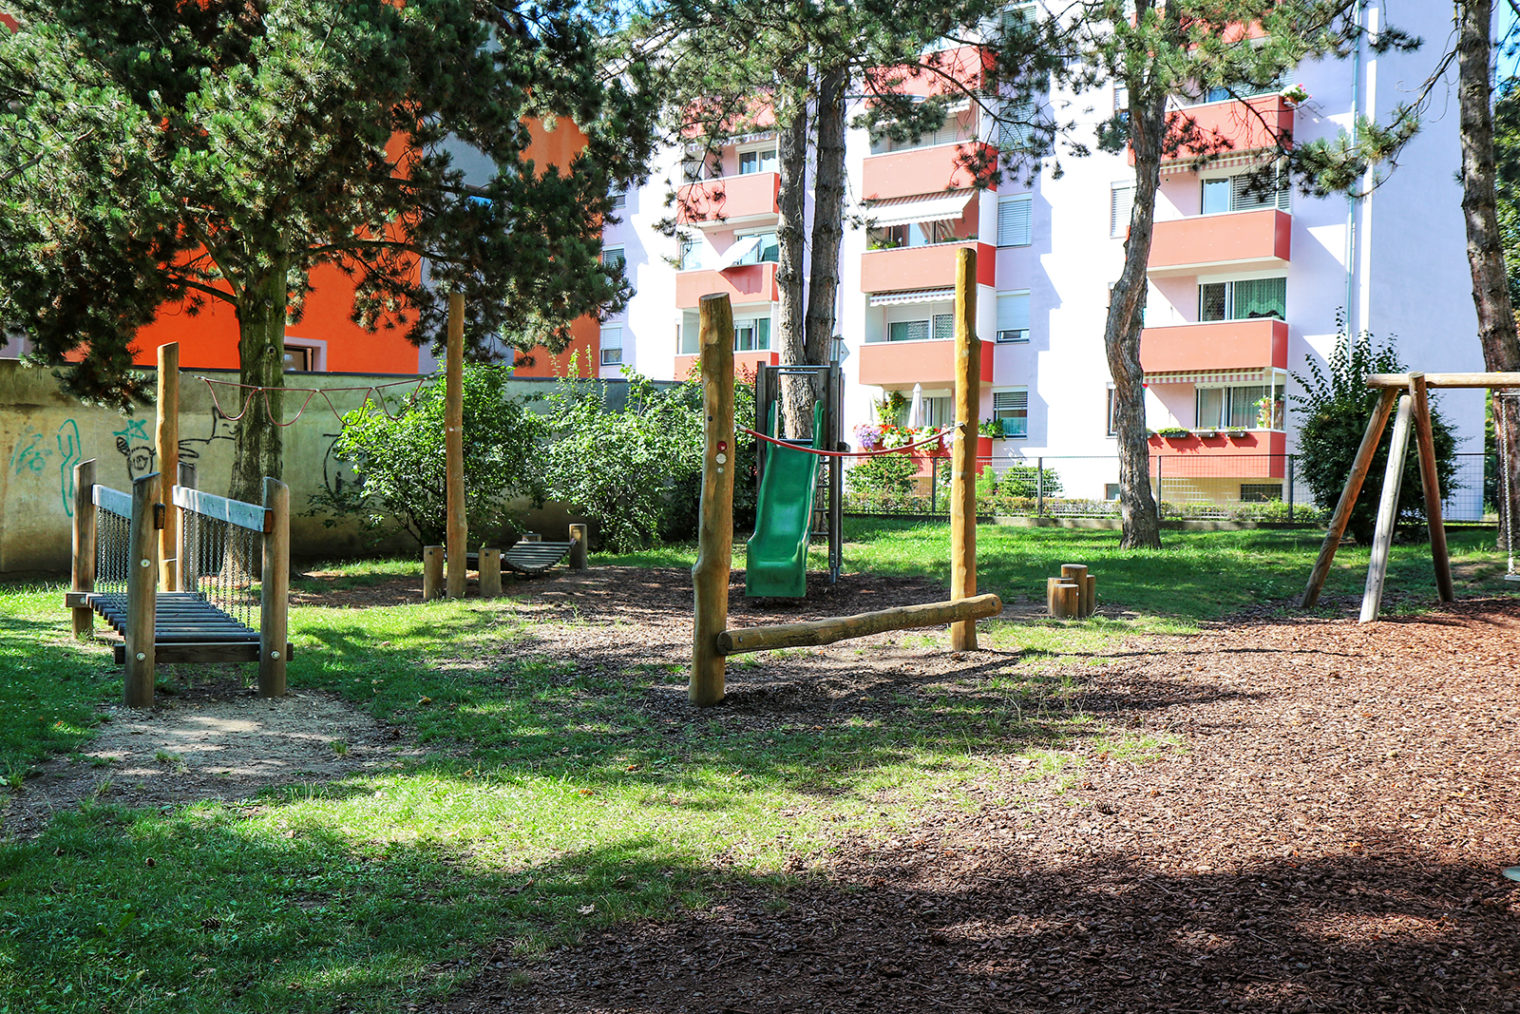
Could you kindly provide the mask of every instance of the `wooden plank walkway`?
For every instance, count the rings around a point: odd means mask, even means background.
[[[194,592],[160,592],[156,594],[155,644],[186,643],[258,643],[260,636],[258,631],[236,620]],[[118,593],[106,594],[87,595],[87,602],[121,635],[125,636],[127,621],[127,595]]]

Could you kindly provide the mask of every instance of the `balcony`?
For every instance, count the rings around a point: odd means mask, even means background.
[[[977,251],[977,284],[993,286],[996,278],[994,248],[990,245],[973,241],[869,251],[861,256],[861,290],[866,293],[954,287],[957,251],[965,247]]]
[[[1284,321],[1264,318],[1258,319],[1197,323],[1145,328],[1142,333],[1140,355],[1142,369],[1147,375],[1175,373],[1271,368],[1286,369],[1288,365],[1288,325]]]
[[[1290,259],[1292,218],[1286,211],[1270,209],[1197,216],[1155,223],[1148,271],[1152,276],[1196,273],[1201,270],[1227,266],[1239,269],[1285,269]]]
[[[713,179],[690,184],[679,189],[677,202],[678,220],[683,225],[709,226],[725,225],[772,216],[778,214],[779,173],[761,172]]]
[[[714,293],[725,293],[735,303],[775,302],[777,298],[776,280],[776,265],[771,263],[734,266],[721,270],[706,269],[678,272],[676,280],[676,306],[682,309],[692,309],[697,307],[702,296]]]
[[[1277,93],[1244,100],[1229,100],[1185,107],[1170,115],[1190,117],[1198,128],[1202,151],[1186,145],[1173,154],[1163,155],[1163,163],[1189,160],[1199,155],[1212,153],[1222,142],[1229,142],[1226,151],[1242,152],[1277,146],[1281,137],[1291,137],[1295,107]]]
[[[1149,441],[1153,475],[1158,463],[1163,478],[1204,478],[1213,475],[1241,478],[1284,479],[1286,474],[1286,433],[1274,430],[1249,430],[1232,437],[1223,430],[1212,436],[1202,436],[1196,433],[1183,437],[1150,436]]]
[[[734,356],[734,368],[736,374],[755,374],[759,365],[777,365],[779,361],[779,353],[774,351],[735,351]],[[679,381],[695,375],[699,367],[699,355],[677,355],[674,360],[674,379]]]
[[[930,384],[943,383],[953,385],[956,377],[955,342],[951,340],[922,340],[924,341],[869,342],[860,346],[859,382],[864,385],[881,386],[910,386],[916,383]],[[980,374],[982,384],[991,384],[993,364],[993,343],[983,341],[981,345]]]
[[[936,194],[947,190],[973,188],[976,182],[973,173],[962,165],[957,143],[931,146],[864,157],[862,193],[866,200],[883,200],[892,198]],[[980,145],[986,157],[986,164],[996,164],[995,154],[984,143],[967,141]]]

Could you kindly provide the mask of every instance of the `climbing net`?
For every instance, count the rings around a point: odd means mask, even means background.
[[[263,534],[186,507],[182,513],[181,588],[196,593],[211,604],[246,627],[258,629],[260,608],[259,584],[263,567]]]
[[[266,414],[277,427],[288,427],[294,425],[319,394],[340,424],[345,416],[334,403],[330,395],[363,391],[364,397],[358,408],[375,404],[386,417],[394,421],[401,417],[402,407],[392,414],[382,392],[395,387],[412,387],[410,394],[402,403],[417,395],[428,378],[422,377],[383,384],[363,386],[322,388],[260,386],[217,380],[202,376],[198,378],[206,383],[216,412],[220,417],[234,422],[244,418],[257,396],[262,398]],[[270,391],[305,395],[294,416],[288,420],[275,419],[269,398]],[[222,405],[217,393],[218,387],[238,389],[242,407],[235,415],[228,413]]]
[[[123,515],[109,503],[97,503],[94,507],[96,514],[96,554],[94,590],[100,593],[126,595],[129,573],[131,522],[130,514]]]
[[[1494,419],[1499,455],[1496,480],[1500,488],[1500,507],[1503,512],[1503,529],[1507,537],[1507,568],[1505,579],[1509,581],[1520,581],[1520,574],[1516,571],[1515,529],[1510,477],[1510,450],[1508,437],[1511,421],[1516,408],[1516,399],[1520,397],[1520,390],[1512,388],[1494,390],[1493,395]]]

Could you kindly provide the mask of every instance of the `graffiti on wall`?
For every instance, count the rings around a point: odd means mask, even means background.
[[[60,479],[59,492],[62,506],[67,516],[73,517],[74,485],[73,468],[81,459],[81,441],[77,422],[71,417],[60,424],[54,435],[54,446],[50,446],[42,433],[34,430],[24,432],[18,440],[8,461],[8,469],[16,476],[43,476],[48,473],[50,464],[55,458]]]
[[[156,449],[147,429],[147,419],[129,420],[125,428],[113,432],[116,450],[125,459],[129,478],[133,481],[154,471],[157,463]],[[182,437],[178,443],[181,462],[197,463],[215,441],[231,441],[235,438],[233,421],[214,413],[209,419],[210,426],[203,437]]]

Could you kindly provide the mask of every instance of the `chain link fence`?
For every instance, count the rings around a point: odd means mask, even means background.
[[[1151,455],[1150,464],[1151,491],[1165,520],[1221,520],[1324,524],[1335,503],[1317,504],[1299,468],[1297,454],[1241,454],[1197,456]],[[977,507],[978,514],[1062,518],[1118,518],[1118,460],[1107,456],[995,456],[978,458]],[[898,465],[898,479],[888,483],[862,472],[851,481],[859,462],[845,472],[845,513],[914,516],[948,516],[950,472],[948,457],[911,458],[913,471]],[[1456,479],[1444,498],[1443,511],[1447,521],[1493,521],[1496,513],[1484,494],[1484,454],[1456,454]],[[1381,475],[1369,477],[1362,496],[1377,496]]]

